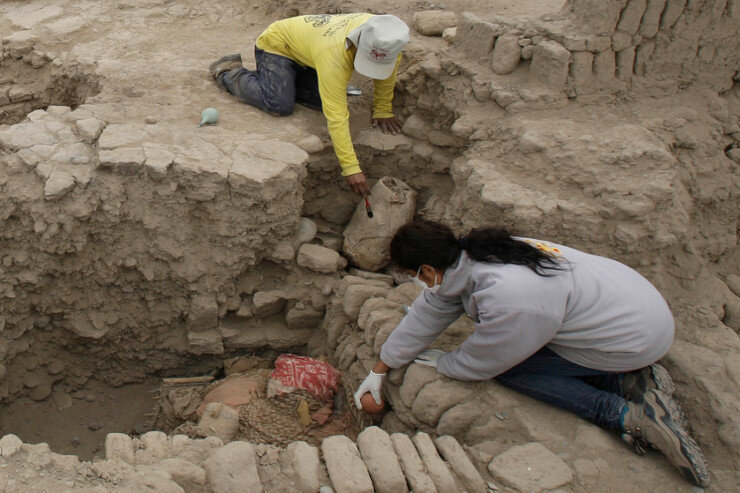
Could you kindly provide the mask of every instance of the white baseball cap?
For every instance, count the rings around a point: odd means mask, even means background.
[[[401,19],[392,15],[376,15],[357,28],[350,32],[347,36],[358,49],[354,61],[354,67],[357,72],[368,77],[383,80],[391,76],[395,67],[398,55],[409,42],[409,28]]]

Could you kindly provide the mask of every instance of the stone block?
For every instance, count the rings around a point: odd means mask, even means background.
[[[495,38],[503,34],[503,28],[483,20],[477,16],[469,12],[464,12],[461,16],[454,41],[454,46],[469,58],[476,61],[489,55],[493,49]]]
[[[441,10],[429,10],[427,11],[421,11],[414,13],[413,19],[416,31],[425,36],[441,36],[446,29],[456,27],[457,25],[457,17],[453,12]]]
[[[285,451],[285,455],[293,470],[296,489],[301,493],[314,493],[320,489],[320,470],[321,466],[319,458],[319,449],[302,441],[296,441],[289,444]]]
[[[26,29],[30,29],[42,22],[48,20],[58,17],[64,13],[64,9],[56,5],[50,5],[39,8],[39,5],[28,5],[27,7],[15,9],[7,13],[7,18],[14,26]]]
[[[69,173],[60,170],[54,169],[47,180],[44,189],[45,200],[58,200],[74,189],[76,183],[74,177]]]
[[[413,415],[423,422],[435,427],[439,419],[442,414],[457,404],[463,402],[472,395],[474,391],[471,384],[463,383],[446,379],[440,379],[425,385],[419,392],[411,407]]]
[[[429,132],[433,129],[425,120],[414,114],[413,114],[407,118],[402,128],[403,133],[411,137],[422,140],[427,140]]]
[[[652,57],[656,46],[654,41],[641,44],[636,47],[634,66],[634,73],[639,76],[643,76],[647,75],[653,66]]]
[[[0,146],[10,150],[15,151],[37,145],[51,146],[57,143],[57,139],[50,133],[46,129],[41,123],[22,123],[11,126],[8,130],[0,131]]]
[[[217,328],[218,324],[218,306],[214,295],[210,294],[204,294],[198,293],[193,296],[191,300],[186,324],[187,331],[198,332],[210,330]]]
[[[591,36],[586,39],[586,49],[592,52],[597,53],[604,51],[610,48],[611,44],[611,38],[607,36]]]
[[[144,446],[135,452],[135,462],[138,464],[153,464],[169,457],[169,448],[167,435],[160,431],[152,431],[144,434],[139,438],[140,444]]]
[[[325,311],[324,309],[318,309],[314,307],[309,303],[305,302],[298,302],[297,304],[287,311],[285,318],[288,327],[292,329],[314,328],[318,326],[323,318]]]
[[[626,7],[622,10],[617,28],[619,30],[626,33],[631,36],[637,33],[644,13],[647,5],[647,0],[628,0]]]
[[[458,437],[463,437],[473,422],[485,414],[485,410],[491,407],[478,400],[472,400],[454,406],[441,415],[436,428],[437,433],[441,435],[450,435]]]
[[[27,87],[17,85],[13,85],[8,92],[8,96],[12,103],[16,103],[33,100],[33,94]]]
[[[616,56],[614,50],[609,49],[602,52],[595,54],[593,66],[595,75],[598,80],[602,82],[609,82],[614,79],[616,68]]]
[[[670,29],[674,25],[681,15],[683,13],[687,0],[667,0],[665,9],[660,19],[659,28],[665,30]]]
[[[47,25],[48,29],[54,34],[58,36],[63,36],[78,31],[83,28],[86,24],[83,18],[79,16],[74,16],[61,19]]]
[[[635,47],[632,46],[616,53],[616,70],[617,76],[620,80],[625,81],[631,79],[633,72],[635,56]]]
[[[304,243],[299,249],[297,257],[297,261],[298,265],[305,267],[316,272],[329,274],[334,273],[347,266],[347,260],[337,252],[328,248],[318,245],[308,243]]]
[[[429,435],[423,432],[419,432],[413,438],[413,442],[424,464],[429,475],[438,491],[443,492],[456,492],[458,489],[451,473],[444,461],[440,458],[434,444]]]
[[[134,125],[128,124],[111,124],[106,127],[101,134],[98,140],[99,149],[105,150],[126,147],[132,147],[142,142],[145,138],[147,134],[140,128]]]
[[[390,287],[385,287],[368,284],[352,284],[346,290],[342,302],[342,307],[345,314],[353,321],[357,321],[363,304],[369,299],[375,297],[383,297],[388,291]]]
[[[260,493],[264,491],[259,477],[254,446],[246,442],[236,441],[223,446],[214,452],[201,464],[205,470],[208,483],[214,493]]]
[[[344,238],[343,251],[353,264],[363,270],[377,271],[386,266],[390,260],[390,240],[397,229],[404,224],[408,223],[414,217],[416,202],[416,192],[403,182],[397,179],[389,177],[382,177],[372,189],[372,194],[370,199],[374,213],[373,219],[368,217],[363,203],[359,204],[352,218],[344,232]]]
[[[188,352],[195,354],[224,354],[223,338],[221,332],[215,329],[197,332],[188,332]]]
[[[283,308],[285,306],[286,296],[284,292],[279,290],[274,290],[272,291],[261,291],[254,293],[252,304],[252,312],[254,316],[264,318],[280,312]]]
[[[454,42],[454,40],[456,36],[457,31],[457,27],[450,27],[452,28],[445,29],[442,34],[442,38],[449,44],[455,43]]]
[[[218,437],[224,443],[229,442],[235,435],[238,430],[239,424],[239,413],[231,407],[219,402],[212,402],[207,405],[202,415],[196,428],[197,435],[205,437],[212,436]]]
[[[133,442],[130,436],[120,433],[110,433],[106,435],[105,444],[105,454],[106,460],[116,459],[131,465],[135,465],[134,457]]]
[[[321,446],[325,462],[333,488],[338,493],[374,493],[373,484],[366,467],[355,444],[347,437],[343,435],[336,435],[324,439]]]
[[[561,45],[553,41],[542,41],[535,46],[530,69],[531,73],[542,83],[551,89],[557,91],[564,90],[571,56],[569,52]]]
[[[99,151],[99,163],[98,167],[109,169],[114,172],[121,174],[132,174],[137,172],[142,169],[145,159],[144,155],[141,148],[118,148],[116,149]]]
[[[309,135],[296,142],[296,145],[301,149],[310,154],[319,152],[326,148],[327,144],[322,141],[321,138],[315,135]]]
[[[617,31],[612,35],[611,40],[611,48],[616,52],[618,52],[631,46],[632,46],[632,41],[631,36],[623,32]]]
[[[375,491],[379,493],[404,493],[408,491],[404,476],[390,436],[383,430],[374,425],[363,430],[357,438],[357,445],[375,487]]]
[[[442,456],[448,463],[453,471],[462,482],[464,486],[469,493],[487,493],[487,486],[483,479],[459,443],[452,436],[441,436],[433,440]]]
[[[590,84],[594,76],[593,69],[593,62],[594,54],[589,51],[581,51],[572,53],[572,61],[570,67],[570,75],[576,85],[576,88]]]
[[[76,121],[76,124],[79,136],[87,143],[92,143],[96,141],[101,134],[106,125],[105,122],[96,118],[87,118]]]
[[[499,74],[507,74],[515,70],[518,65],[521,58],[522,49],[520,45],[518,36],[513,34],[508,33],[497,38],[494,46],[492,60],[493,58],[492,67],[495,72]]]
[[[436,493],[437,491],[433,481],[428,474],[425,466],[411,439],[407,435],[400,433],[395,433],[390,436],[401,467],[409,485],[414,493]]]
[[[666,6],[666,0],[647,0],[646,8],[641,21],[639,32],[643,38],[652,38],[657,35],[661,19],[661,14],[663,13]]]
[[[150,146],[144,146],[143,149],[145,156],[145,169],[148,177],[154,181],[160,181],[166,177],[168,169],[174,161],[175,155],[166,149]]]
[[[413,362],[408,368],[405,374],[403,383],[399,390],[400,397],[403,403],[407,408],[411,408],[415,399],[423,387],[429,383],[442,377],[435,369],[425,365],[421,365]]]
[[[161,461],[156,464],[156,468],[165,471],[170,474],[172,480],[180,486],[187,493],[204,493],[208,492],[206,474],[204,469],[182,458],[170,458]]]
[[[496,457],[489,465],[489,471],[497,481],[520,492],[536,492],[558,488],[571,482],[573,478],[572,470],[563,460],[540,443],[534,442],[513,447]]]
[[[0,457],[7,458],[11,457],[21,450],[23,443],[17,436],[12,434],[4,435],[0,441]]]

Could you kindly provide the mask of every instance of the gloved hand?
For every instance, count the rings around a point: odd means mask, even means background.
[[[357,409],[362,409],[362,407],[360,399],[365,393],[370,392],[376,404],[381,405],[381,400],[380,393],[384,379],[385,379],[386,373],[376,373],[371,371],[361,384],[354,395],[354,399]]]
[[[413,362],[436,368],[438,358],[446,353],[443,351],[435,349],[426,349],[419,353]]]

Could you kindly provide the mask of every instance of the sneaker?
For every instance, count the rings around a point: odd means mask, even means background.
[[[710,479],[705,458],[695,441],[690,437],[685,429],[680,423],[678,407],[671,397],[658,390],[648,390],[643,395],[641,402],[627,401],[627,411],[623,417],[623,430],[632,437],[636,443],[645,442],[665,455],[673,465],[680,470],[687,480],[700,487],[708,486]]]
[[[242,67],[242,61],[241,54],[231,54],[233,55],[228,55],[221,58],[209,66],[209,72],[211,76],[215,79],[222,73],[229,70]]]
[[[635,401],[640,401],[645,392],[652,390],[658,390],[671,397],[675,392],[676,388],[667,370],[662,366],[658,364],[654,364],[639,370],[625,374],[621,384],[622,390],[622,395],[627,399]]]

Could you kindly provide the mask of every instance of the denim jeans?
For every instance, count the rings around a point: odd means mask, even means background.
[[[217,81],[229,92],[245,102],[275,116],[285,116],[292,113],[296,102],[313,109],[321,110],[322,106],[318,88],[318,76],[314,68],[304,67],[289,58],[269,53],[255,47],[256,70],[252,71],[242,68],[233,69],[219,75]]]
[[[498,382],[521,393],[572,412],[604,428],[622,432],[621,414],[626,402],[621,390],[622,374],[591,369],[571,362],[559,356],[547,347],[543,348],[526,360],[497,377]]]

